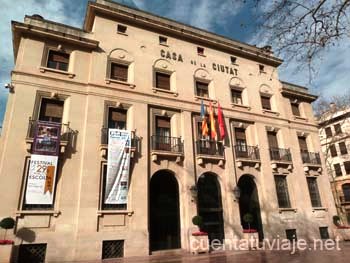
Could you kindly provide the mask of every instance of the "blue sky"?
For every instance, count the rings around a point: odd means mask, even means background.
[[[264,45],[258,37],[262,33],[257,31],[251,13],[253,9],[247,4],[242,4],[243,1],[225,0],[216,1],[208,0],[114,0],[114,1],[188,24],[237,40],[260,46]],[[10,20],[23,21],[24,15],[40,14],[47,19],[78,27],[82,26],[88,0],[17,0],[13,1],[7,0],[0,0],[0,15],[1,19],[0,28],[0,117],[1,126],[6,105],[8,91],[3,88],[5,83],[10,82],[10,72],[13,67],[13,52]],[[300,66],[296,63],[284,63],[279,69],[280,79],[309,87],[313,93],[327,97],[350,93],[350,42],[346,40],[341,42],[336,46],[326,51],[323,60],[320,65],[317,77],[313,83],[309,85],[307,72],[294,72]]]

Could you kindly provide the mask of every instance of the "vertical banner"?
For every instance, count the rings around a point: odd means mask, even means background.
[[[37,122],[34,136],[32,154],[29,166],[29,170],[26,189],[25,200],[25,204],[48,204],[52,206],[55,189],[55,181],[60,145],[61,123],[41,122]]]
[[[109,129],[108,140],[108,157],[107,170],[105,190],[105,204],[127,204],[128,187],[129,183],[130,159],[131,133],[130,131],[115,129]]]
[[[53,200],[55,184],[55,178],[57,167],[58,156],[43,155],[39,155],[33,154],[31,157],[29,169],[25,199],[25,204],[53,204]]]

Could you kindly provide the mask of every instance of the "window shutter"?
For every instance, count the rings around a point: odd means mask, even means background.
[[[111,65],[111,78],[114,79],[122,81],[127,81],[128,77],[128,66],[126,65],[124,65],[113,63]]]
[[[69,59],[69,54],[61,52],[55,51],[49,51],[49,60],[52,61],[56,62],[67,63],[68,65]]]
[[[332,157],[333,157],[337,156],[337,152],[336,148],[334,144],[333,144],[329,146],[330,152]]]
[[[262,96],[261,97],[262,108],[264,109],[271,110],[270,97]]]
[[[301,151],[304,152],[308,152],[308,149],[306,139],[305,137],[298,137],[299,145]]]
[[[49,99],[42,99],[41,112],[41,117],[48,117],[59,118],[61,119],[63,115],[63,101],[57,101]]]
[[[162,73],[156,72],[156,87],[161,89],[170,90],[170,75]]]
[[[345,143],[346,142],[343,142],[339,143],[339,145],[340,151],[342,155],[345,154],[347,154],[347,149]]]
[[[325,130],[326,136],[327,138],[332,137],[332,132],[331,127],[326,127]]]
[[[277,136],[275,132],[269,132],[267,133],[268,135],[268,139],[269,147],[272,148],[278,148],[278,145]]]
[[[158,128],[165,128],[170,129],[170,118],[164,117],[157,117],[156,122],[157,129]]]
[[[246,141],[246,138],[245,129],[239,128],[235,128],[235,135],[236,141],[238,140],[242,140]]]
[[[299,104],[293,103],[291,103],[292,112],[294,116],[300,116]]]
[[[110,118],[112,121],[125,122],[126,122],[126,111],[116,110],[112,110],[110,113]]]

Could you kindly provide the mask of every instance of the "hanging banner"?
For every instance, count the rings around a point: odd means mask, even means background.
[[[130,161],[131,131],[115,129],[109,129],[108,146],[108,157],[107,170],[105,190],[105,204],[127,204],[127,198],[129,181]]]
[[[55,177],[57,169],[58,156],[44,155],[39,155],[33,154],[31,157],[28,176],[27,183],[25,198],[25,204],[53,204],[53,198],[55,190]]]
[[[38,121],[36,127],[35,136],[34,134],[33,148],[32,153],[36,154],[47,155],[53,155],[57,156],[59,155],[60,143],[61,123],[43,122]]]

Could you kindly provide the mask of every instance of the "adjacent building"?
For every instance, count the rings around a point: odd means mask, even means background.
[[[335,200],[338,212],[344,224],[350,224],[350,106],[338,108],[336,104],[332,103],[328,111],[323,114],[319,119],[320,129],[320,137],[322,149],[325,156],[325,161]]]
[[[260,238],[327,238],[333,236],[332,217],[336,212],[318,137],[318,125],[314,120],[311,104],[316,98],[306,88],[280,81],[277,68],[283,62],[274,56],[270,47],[259,48],[170,20],[108,1],[99,0],[88,3],[83,29],[76,28],[46,20],[38,15],[26,16],[23,22],[12,22],[13,42],[15,65],[12,74],[12,89],[9,95],[0,143],[0,217],[13,216],[16,220],[16,234],[17,256],[22,263],[29,254],[51,261],[90,260],[122,256],[141,256],[165,249],[181,249],[189,252],[189,236],[195,229],[191,219],[198,214],[203,217],[203,230],[208,232],[210,240],[217,239],[224,244],[230,239],[242,236],[242,230],[249,226],[242,219],[247,212],[253,215],[252,228],[257,229]],[[131,157],[127,199],[127,203],[118,204],[106,202],[105,195],[111,145],[109,132],[114,128],[129,131],[131,144],[126,151]],[[216,129],[217,135],[212,137],[203,132],[201,110],[202,101],[207,116],[211,105],[215,116],[207,119],[209,134]],[[223,114],[223,130],[218,127],[218,107],[220,103]],[[54,150],[38,158],[40,147]],[[45,189],[43,194],[40,186],[33,181],[43,179]],[[32,196],[50,195],[45,202]],[[43,158],[54,160],[48,167]],[[46,172],[45,176],[34,176]]]

